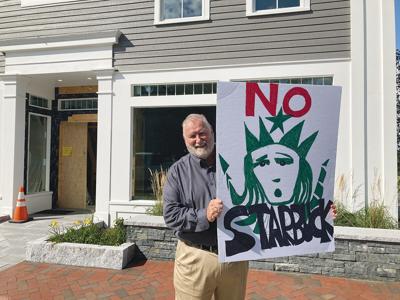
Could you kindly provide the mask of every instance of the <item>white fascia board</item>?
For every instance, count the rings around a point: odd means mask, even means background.
[[[53,5],[57,4],[61,4],[65,2],[79,2],[82,0],[21,0],[21,7],[36,6]]]
[[[49,42],[34,43],[28,44],[14,45],[4,46],[0,46],[0,52],[18,51],[29,50],[44,49],[61,48],[81,46],[102,45],[112,45],[118,43],[118,39],[119,35],[113,37],[98,38],[94,39],[78,40],[67,41]]]

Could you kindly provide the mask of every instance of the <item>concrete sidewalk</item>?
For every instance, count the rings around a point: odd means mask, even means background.
[[[6,222],[8,221],[0,223],[0,271],[4,270],[16,264],[25,260],[25,251],[27,242],[43,237],[49,234],[49,224],[54,220],[60,223],[60,225],[72,224],[75,220],[81,220],[92,215],[87,211],[74,211],[73,213],[67,214],[32,214],[33,220],[28,222],[19,224]]]
[[[23,262],[0,272],[0,299],[123,299],[161,299],[174,299],[172,276],[173,272],[173,262],[157,261],[149,261],[133,264],[123,270],[112,270],[37,263]],[[400,282],[374,282],[322,276],[251,270],[249,274],[246,299],[260,300],[265,299],[287,300],[292,299],[319,299],[323,300],[334,299],[378,299],[382,300],[391,299],[400,299]]]

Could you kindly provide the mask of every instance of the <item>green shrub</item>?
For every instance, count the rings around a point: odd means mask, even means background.
[[[103,228],[93,223],[93,218],[88,218],[83,221],[76,221],[72,226],[66,227],[60,226],[57,221],[53,221],[50,225],[50,231],[51,235],[49,241],[57,243],[66,242],[75,243],[92,244],[116,246],[123,244],[126,240],[126,229],[123,224],[123,219],[116,219],[112,228]]]

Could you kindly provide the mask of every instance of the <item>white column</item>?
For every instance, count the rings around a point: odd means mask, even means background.
[[[362,185],[364,201],[365,205],[369,205],[373,200],[383,201],[394,218],[398,218],[397,187],[396,123],[395,70],[395,33],[394,0],[378,0],[374,1],[360,0],[354,0],[351,5],[352,21],[352,111],[351,115],[352,123],[352,166],[354,174],[354,185]],[[364,173],[364,181],[360,175]]]
[[[368,173],[368,187],[369,201],[376,200],[383,201],[394,217],[397,219],[397,192],[396,125],[395,69],[395,43],[394,0],[378,0],[376,1],[366,1],[366,20],[365,24],[366,28],[365,42],[366,52],[366,59],[367,125],[367,129],[368,137],[367,141]]]
[[[25,115],[25,106],[26,80],[20,76],[14,75],[1,75],[0,79],[3,83],[3,92],[0,99],[1,103],[0,118],[0,138],[1,136],[0,149],[1,156],[0,159],[1,173],[0,177],[1,181],[0,192],[2,196],[2,202],[0,214],[7,214],[11,216],[16,203],[16,199],[19,186],[23,184],[24,174]]]
[[[395,36],[395,12],[394,1],[381,0],[381,9],[380,13],[381,17],[381,48],[380,65],[382,74],[381,89],[382,93],[381,97],[382,125],[381,131],[382,135],[382,180],[383,196],[387,205],[390,209],[392,215],[397,221],[398,215],[397,180],[397,153],[396,101],[396,81],[395,77],[396,71],[395,61],[396,63],[395,52],[396,47]]]
[[[95,218],[104,221],[108,226],[110,223],[110,214],[109,209],[111,181],[111,156],[112,128],[113,86],[113,80],[114,70],[105,70],[97,72],[98,88],[98,110],[97,155],[97,168],[96,172],[97,176],[96,181],[96,207]]]
[[[367,203],[368,197],[368,187],[366,145],[366,95],[365,86],[366,82],[365,73],[366,72],[365,59],[365,0],[353,0],[351,4],[351,83],[350,126],[348,129],[350,131],[351,165],[349,169],[351,173],[345,174],[347,183],[350,187],[349,192],[349,198],[347,202],[348,207],[358,209],[362,207]],[[356,196],[357,205],[354,207],[352,195],[357,192],[357,198]],[[345,106],[343,102],[342,107]],[[342,113],[345,111],[342,109]]]

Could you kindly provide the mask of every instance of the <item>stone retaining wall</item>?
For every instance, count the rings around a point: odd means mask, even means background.
[[[258,269],[328,275],[364,279],[377,280],[400,281],[400,230],[367,229],[359,228],[341,227],[335,226],[335,252],[269,259],[251,262],[250,267]],[[143,258],[161,260],[174,260],[176,239],[171,230],[167,229],[162,217],[146,216],[141,215],[125,222],[128,230],[128,242],[136,242],[137,252]]]

